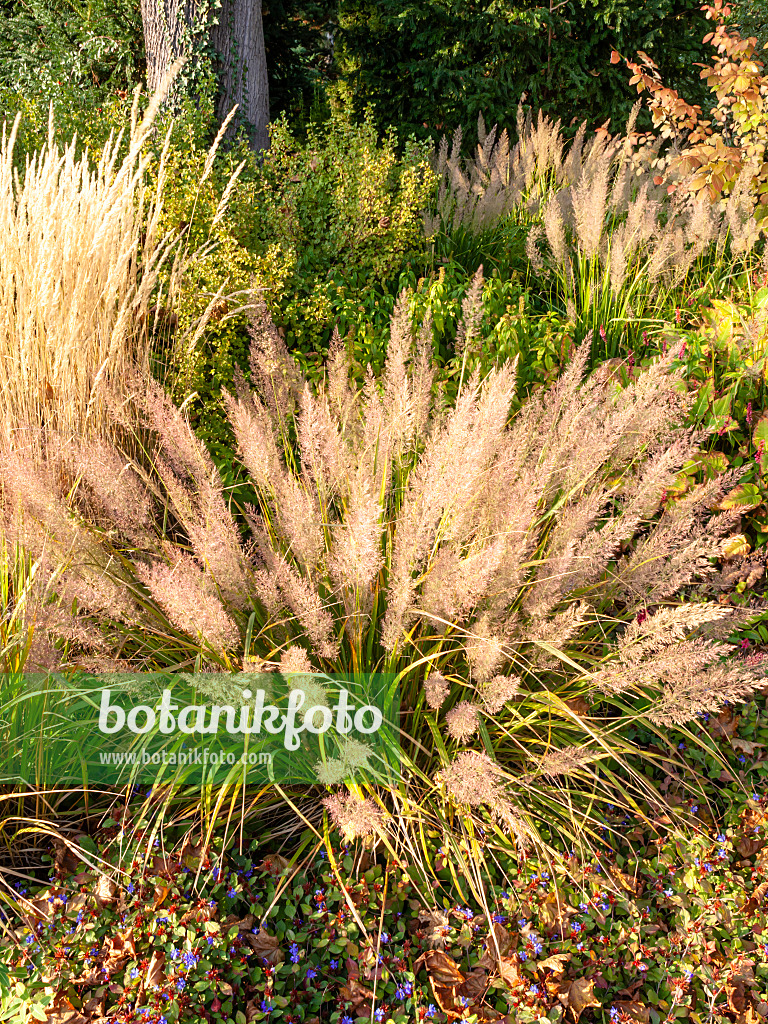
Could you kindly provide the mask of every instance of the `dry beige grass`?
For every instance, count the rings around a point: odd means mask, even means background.
[[[149,187],[147,171],[151,157],[147,144],[160,103],[178,68],[174,70],[149,103],[142,121],[138,122],[139,92],[134,97],[127,155],[116,165],[122,136],[110,137],[96,169],[91,167],[87,153],[75,160],[75,139],[60,153],[54,142],[52,110],[48,144],[27,163],[22,182],[13,170],[12,159],[19,116],[9,133],[4,123],[0,153],[0,446],[24,447],[27,427],[46,426],[73,437],[111,436],[115,420],[108,420],[99,384],[126,381],[132,369],[147,370],[150,352],[150,297],[159,310],[162,269],[168,305],[195,253],[182,252],[177,236],[159,235],[170,138],[170,128],[157,166],[156,185]],[[207,320],[207,315],[192,330],[195,341]],[[212,162],[220,134],[208,156]]]

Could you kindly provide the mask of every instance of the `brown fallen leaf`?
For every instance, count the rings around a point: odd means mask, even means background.
[[[475,968],[466,975],[462,993],[473,1003],[480,1003],[488,986],[488,976],[486,971],[481,968]]]
[[[82,862],[71,849],[70,846],[58,837],[53,837],[52,842],[55,850],[54,867],[59,876],[76,874],[83,867]]]
[[[164,969],[165,961],[165,951],[154,950],[149,964],[147,970],[145,981],[145,986],[149,989],[160,988],[165,984],[166,978]]]
[[[463,1016],[466,1006],[459,1003],[462,988],[466,978],[459,969],[455,961],[443,951],[431,950],[423,953],[414,964],[414,970],[418,971],[422,961],[427,972],[437,1006],[452,1020]]]
[[[367,1000],[374,998],[374,992],[365,986],[357,978],[347,979],[347,984],[340,986],[338,990],[339,999],[352,1004],[352,1009],[357,1010]]]
[[[582,697],[576,697],[565,701],[566,706],[576,715],[580,717],[588,716],[592,705],[589,701]]]
[[[280,947],[279,941],[277,937],[269,934],[263,927],[257,934],[249,933],[245,936],[246,940],[256,954],[270,965],[274,966],[285,961],[285,956]]]
[[[650,1020],[650,1010],[640,1000],[633,1000],[629,1001],[617,1001],[612,1004],[619,1012],[625,1014],[630,1020],[638,1022],[638,1024],[649,1024]]]
[[[522,977],[519,964],[519,959],[515,956],[513,957],[506,957],[499,960],[497,967],[498,972],[502,980],[511,990],[520,984]]]
[[[567,998],[567,1005],[573,1016],[577,1023],[584,1009],[601,1006],[600,1002],[595,997],[593,979],[580,978],[573,981],[568,989]]]
[[[485,941],[483,955],[478,965],[489,970],[493,969],[498,959],[505,956],[512,947],[514,940],[512,933],[497,922],[495,922]]]
[[[757,909],[762,903],[764,898],[768,892],[768,881],[765,881],[756,887],[741,909],[748,918],[753,915]]]
[[[613,865],[609,865],[609,875],[622,886],[626,891],[635,896],[639,895],[642,891],[644,883],[640,880],[623,872]]]
[[[716,716],[712,716],[709,721],[707,728],[711,735],[716,738],[723,737],[732,737],[735,733],[739,723],[739,717],[733,714],[733,710],[729,707],[724,709]]]
[[[572,958],[570,953],[555,954],[542,961],[538,962],[537,966],[539,970],[547,969],[552,971],[556,976],[562,974],[565,969],[565,964]]]
[[[98,905],[102,909],[116,902],[117,887],[114,881],[106,875],[100,875],[93,890],[95,899]]]
[[[259,867],[260,870],[268,871],[274,878],[280,875],[284,870],[290,866],[290,862],[284,857],[278,854],[271,854],[263,859]]]
[[[108,978],[115,974],[129,958],[135,958],[136,952],[133,937],[133,928],[124,933],[119,933],[106,939],[102,951],[104,958],[103,962],[104,976]]]
[[[748,755],[753,755],[757,750],[765,747],[765,744],[752,741],[745,740],[735,736],[731,741],[733,748],[742,752]]]
[[[425,934],[425,939],[430,949],[444,949],[449,928],[449,920],[447,914],[437,908],[432,910],[420,910],[418,918],[418,924]]]

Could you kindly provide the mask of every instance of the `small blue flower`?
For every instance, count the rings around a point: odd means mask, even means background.
[[[337,970],[338,968],[339,961],[336,959],[331,959],[330,962],[330,968],[333,970]]]
[[[313,967],[309,967],[306,972],[306,978],[309,980],[313,980],[317,976],[317,972]]]
[[[519,957],[521,961],[526,961],[528,958],[527,954],[524,950],[520,950],[518,954]]]
[[[207,937],[206,935],[206,940],[209,946],[213,945],[215,941],[214,936],[210,935],[208,935]]]
[[[230,886],[227,891],[227,895],[230,899],[234,899],[237,895],[237,891],[234,886]]]
[[[376,1020],[379,1024],[384,1020],[385,1011],[381,1007],[375,1011],[374,1016]]]
[[[498,913],[493,915],[492,920],[496,923],[503,924],[507,919],[505,915]]]
[[[295,942],[290,945],[290,957],[292,963],[298,963],[300,957],[298,945]]]
[[[588,910],[588,906],[586,903],[582,902],[580,903],[579,904],[579,908],[582,912],[586,912]]]
[[[179,978],[176,983],[176,987],[178,991],[183,991],[186,986],[186,980],[183,978]]]
[[[536,995],[540,994],[539,993],[539,987],[537,984],[533,984],[530,986],[530,990],[531,994]]]
[[[135,968],[131,970],[130,975],[130,977],[133,981],[137,978],[139,974],[139,969]]]
[[[193,969],[197,965],[198,961],[198,957],[192,952],[185,952],[182,957],[182,962],[187,969]]]
[[[388,933],[382,933],[380,939],[381,937],[381,942],[385,944],[389,943],[390,939],[390,937]]]
[[[431,1018],[435,1017],[437,1013],[437,1009],[434,1004],[429,1004],[426,1009],[425,1014],[426,1018]]]

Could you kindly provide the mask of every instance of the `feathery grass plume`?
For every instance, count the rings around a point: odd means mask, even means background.
[[[154,599],[178,628],[193,635],[199,634],[202,639],[216,647],[224,649],[235,646],[239,640],[239,633],[235,622],[228,614],[213,590],[210,579],[191,556],[182,553],[174,564],[153,563],[149,568],[137,567],[137,576],[145,585]]]
[[[307,654],[302,647],[292,646],[283,652],[280,658],[280,672],[284,675],[313,675],[315,671]]]
[[[686,671],[687,666],[682,666],[680,671],[669,676],[670,682],[664,687],[662,699],[655,703],[648,713],[649,720],[655,724],[665,726],[680,725],[691,721],[694,716],[708,712],[717,712],[728,703],[739,704],[749,700],[758,688],[765,685],[765,667],[760,665],[751,666],[739,661],[736,665],[709,664],[704,671],[694,672]]]
[[[561,775],[568,775],[590,763],[600,756],[599,752],[586,748],[569,747],[564,749],[550,748],[539,761],[537,765],[538,773],[544,777],[555,777]]]
[[[426,678],[424,685],[425,698],[429,707],[436,710],[442,706],[450,691],[450,685],[443,675],[439,672],[433,671]]]
[[[439,772],[436,781],[444,786],[451,797],[458,803],[476,807],[486,804],[493,805],[503,798],[504,790],[501,774],[498,764],[486,753],[473,750],[461,751],[448,765]]]
[[[480,699],[485,710],[492,715],[498,714],[506,704],[520,693],[522,684],[520,678],[516,676],[510,676],[496,675],[483,686],[479,690]]]
[[[673,289],[681,286],[696,264],[711,251],[722,261],[726,242],[730,239],[731,253],[746,261],[760,234],[749,202],[747,177],[723,211],[713,204],[695,202],[683,191],[670,199],[650,176],[647,162],[636,158],[644,140],[634,131],[636,104],[622,139],[601,129],[587,143],[581,130],[572,142],[557,182],[542,197],[543,217],[530,226],[526,249],[531,265],[549,281],[552,301],[562,306],[577,323],[577,337],[591,329],[605,339],[605,358],[634,345],[643,330],[657,318]],[[540,245],[542,228],[547,242],[544,257]]]
[[[146,500],[137,504],[148,544],[138,548],[121,502],[111,511],[86,489],[82,500],[52,463],[32,473],[18,455],[0,462],[6,516],[24,507],[19,536],[50,561],[52,593],[78,594],[76,622],[61,621],[69,657],[118,655],[136,666],[196,664],[198,669],[240,668],[246,657],[299,668],[332,674],[380,672],[398,675],[402,707],[402,785],[386,796],[413,826],[408,843],[432,827],[453,839],[454,817],[446,812],[444,794],[471,805],[479,823],[500,842],[533,835],[535,819],[566,833],[592,821],[595,792],[615,803],[652,799],[626,758],[633,746],[615,730],[615,715],[626,714],[656,729],[647,712],[676,715],[709,699],[699,682],[708,672],[721,674],[734,694],[758,685],[761,669],[739,676],[743,660],[727,662],[726,621],[682,616],[676,626],[654,620],[655,640],[630,625],[638,613],[658,610],[692,584],[703,590],[737,516],[711,513],[734,474],[665,502],[664,489],[705,438],[683,427],[691,395],[682,395],[670,357],[656,360],[625,385],[585,374],[591,339],[587,336],[556,385],[529,396],[511,419],[515,367],[505,364],[483,378],[469,376],[447,408],[432,389],[434,369],[424,337],[415,338],[401,297],[384,374],[357,385],[338,345],[324,379],[314,387],[288,366],[284,408],[277,406],[275,376],[256,374],[256,395],[242,382],[227,402],[241,461],[250,474],[257,505],[241,509],[225,500],[217,474],[182,416],[146,383],[131,388],[148,455],[130,486],[146,488]],[[529,766],[551,750],[588,749],[605,754],[594,767],[557,782],[527,781]],[[484,753],[465,751],[467,759],[448,762],[445,737],[468,735],[466,695],[448,679],[470,682],[475,693],[470,714],[482,718]],[[123,621],[84,602],[98,570],[134,604]],[[126,457],[107,440],[99,454],[108,472],[120,473]],[[568,705],[590,687],[598,699],[586,720]],[[328,785],[341,777],[341,756],[317,769]],[[670,696],[675,681],[692,680],[689,690]],[[265,358],[262,334],[254,341],[255,361]],[[112,599],[92,588],[101,606]],[[622,768],[604,772],[604,760]]]
[[[473,277],[469,288],[462,302],[462,318],[457,330],[457,334],[454,348],[456,356],[473,351],[473,343],[479,335],[479,330],[483,315],[483,267],[481,264]]]
[[[117,160],[124,133],[111,134],[95,168],[87,152],[75,160],[75,139],[60,152],[55,142],[52,107],[48,143],[30,158],[21,181],[13,175],[13,155],[20,113],[9,134],[4,123],[0,154],[0,390],[2,397],[0,441],[8,447],[24,423],[51,426],[65,435],[92,438],[115,429],[98,386],[101,381],[121,384],[135,364],[146,371],[152,342],[147,328],[150,300],[163,279],[174,296],[194,255],[180,251],[178,232],[159,234],[170,140],[169,128],[156,171],[156,184],[150,196],[147,174],[149,157],[147,147],[157,110],[178,68],[178,63],[151,101],[141,122],[133,115],[127,152],[119,166]]]
[[[483,231],[511,216],[527,220],[526,209],[538,203],[540,195],[545,194],[562,175],[562,156],[564,143],[560,131],[560,121],[554,123],[540,111],[535,127],[530,116],[523,118],[521,105],[518,111],[518,141],[511,150],[506,130],[497,138],[497,126],[486,132],[481,114],[478,120],[478,144],[474,158],[462,162],[460,154],[462,135],[461,129],[456,130],[449,152],[448,141],[443,136],[433,159],[433,166],[439,180],[438,195],[435,214],[428,213],[425,218],[427,237],[431,237],[439,230],[456,233],[462,231],[479,236]]]
[[[468,701],[463,701],[447,712],[445,720],[448,733],[451,738],[461,743],[465,742],[477,733],[479,726],[478,706]]]
[[[345,794],[335,793],[324,798],[322,802],[334,824],[342,831],[345,839],[349,842],[356,838],[364,837],[381,830],[384,819],[383,812],[370,800],[360,798],[353,794]]]

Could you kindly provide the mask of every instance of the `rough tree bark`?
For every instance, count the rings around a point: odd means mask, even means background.
[[[252,147],[257,151],[268,148],[269,93],[263,30],[261,0],[221,0],[221,8],[208,14],[209,4],[204,0],[140,0],[147,60],[148,90],[154,92],[168,67],[190,47],[190,38],[199,38],[201,23],[208,24],[203,33],[218,57],[219,87],[216,103],[216,117],[222,122],[234,105],[238,105],[237,120],[246,126]],[[188,62],[196,61],[193,42]]]

